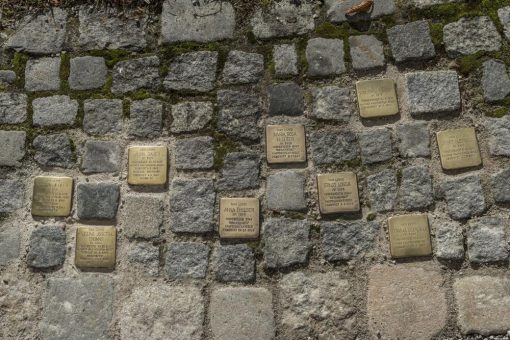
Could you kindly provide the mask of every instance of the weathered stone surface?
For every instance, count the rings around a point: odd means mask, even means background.
[[[229,52],[222,74],[222,81],[226,84],[244,84],[257,82],[262,78],[264,71],[264,62],[263,55],[255,53],[250,53],[242,51],[235,51],[237,50]]]
[[[160,236],[160,227],[163,222],[163,200],[159,197],[144,195],[131,195],[124,198],[122,208],[121,206],[123,231],[126,237],[135,238],[142,238],[147,239]]]
[[[232,5],[228,2],[219,1],[217,2],[209,2],[201,0],[194,3],[186,0],[168,0],[163,3],[163,8],[161,16],[161,44],[167,44],[185,41],[208,42],[233,38],[235,23],[235,12]]]
[[[499,8],[497,12],[498,14],[499,19],[504,29],[504,33],[507,40],[510,40],[510,6],[506,6],[506,7]]]
[[[0,182],[0,213],[4,213],[11,212],[22,207],[23,206],[25,187],[22,181],[15,180],[1,179]]]
[[[347,88],[342,88],[334,86],[324,86],[326,87],[314,88],[312,90],[313,100],[313,109],[309,114],[310,117],[319,119],[343,122],[347,123],[355,113],[356,109],[354,103],[352,91]]]
[[[30,239],[30,247],[27,259],[28,265],[35,268],[49,268],[62,265],[64,263],[66,252],[66,234],[62,227],[58,225],[47,225],[36,228],[32,233]]]
[[[10,84],[14,83],[17,77],[15,72],[10,70],[0,70],[0,84]]]
[[[151,89],[156,88],[159,84],[159,69],[160,61],[157,56],[150,56],[141,58],[127,60],[116,63],[112,72],[112,85],[111,90],[113,94],[119,95],[141,89]]]
[[[293,82],[287,82],[285,83],[275,84],[268,86],[268,100],[269,104],[268,113],[271,116],[285,115],[294,116],[302,115],[304,108],[304,94],[302,88],[297,84]]]
[[[214,263],[214,272],[216,280],[223,282],[251,282],[255,280],[255,257],[253,251],[245,244],[237,244],[235,245],[228,245],[220,246],[216,251],[214,255],[215,258]]]
[[[78,102],[65,95],[55,95],[55,96],[39,98],[34,99],[32,103],[33,111],[33,125],[39,127],[45,127],[59,125],[74,125],[78,111]]]
[[[361,152],[361,158],[364,164],[369,164],[383,162],[392,159],[392,133],[390,129],[386,128],[376,128],[378,129],[365,130],[360,133],[359,137]]]
[[[368,300],[367,305],[369,330],[373,338],[428,340],[438,335],[445,326],[448,318],[448,313],[445,290],[443,283],[443,279],[438,271],[402,264],[394,267],[380,265],[370,268],[368,282]]]
[[[435,253],[438,258],[448,260],[460,261],[464,259],[464,238],[462,226],[458,222],[451,220],[440,220],[434,222],[436,229],[436,249]]]
[[[97,50],[108,49],[115,50],[120,49],[124,50],[139,51],[144,49],[147,45],[145,37],[146,17],[127,18],[126,16],[120,16],[116,13],[107,12],[102,10],[92,9],[82,7],[79,11],[79,33],[78,46],[83,50]]]
[[[487,16],[481,16],[479,17],[464,17],[457,21],[444,26],[443,31],[443,38],[447,54],[451,58],[455,58],[464,55],[468,55],[483,51],[487,52],[494,51],[498,51],[501,47],[501,38],[492,20]]]
[[[306,57],[308,64],[307,75],[310,77],[318,77],[338,75],[346,71],[344,60],[344,49],[342,40],[337,39],[314,38],[309,40],[306,49]]]
[[[145,138],[156,138],[161,134],[162,128],[163,106],[162,101],[150,98],[145,100],[133,101],[131,104],[130,110],[129,127],[128,131],[131,136]]]
[[[48,278],[47,286],[43,301],[42,319],[40,323],[41,336],[43,340],[57,339],[78,340],[87,340],[91,339],[106,340],[110,338],[108,334],[110,324],[112,317],[114,289],[112,279],[104,275],[88,275],[84,274],[78,278]]]
[[[405,78],[408,95],[408,105],[411,115],[416,115],[458,111],[461,106],[460,93],[458,81],[458,74],[454,71],[432,71],[428,72],[418,72],[406,74]]]
[[[356,316],[355,301],[348,280],[342,278],[338,272],[333,272],[306,274],[299,272],[294,272],[286,275],[281,279],[279,286],[281,291],[280,302],[282,309],[282,334],[284,339],[306,339],[314,337],[318,339],[350,339],[356,336]]]
[[[458,313],[457,321],[463,334],[468,334],[473,333],[485,335],[494,334],[505,334],[510,327],[510,320],[507,316],[510,312],[510,296],[508,288],[510,284],[510,280],[506,277],[478,276],[470,276],[456,279],[453,285]]]
[[[487,119],[486,124],[485,124],[489,132],[489,151],[491,155],[496,156],[501,156],[510,157],[510,116],[506,116],[498,119]]]
[[[485,216],[471,221],[467,233],[467,238],[468,254],[470,262],[478,263],[495,262],[507,260],[509,255],[506,237],[506,230],[508,223],[508,218]]]
[[[15,259],[19,257],[20,239],[20,231],[18,226],[4,224],[0,228],[0,267],[6,266],[10,262]]]
[[[100,57],[86,56],[70,59],[70,75],[68,81],[70,88],[74,90],[84,90],[100,88],[105,84],[108,70],[104,58]]]
[[[103,182],[101,183],[79,183],[77,186],[77,192],[76,196],[77,204],[77,216],[81,219],[115,219],[119,202],[120,191],[119,185],[112,183]]]
[[[270,218],[265,221],[263,225],[263,235],[265,267],[270,269],[283,268],[300,264],[306,264],[310,248],[309,234],[310,232],[310,224],[305,220],[295,220],[284,218]]]
[[[48,57],[47,58],[29,59],[27,62],[25,70],[25,91],[55,91],[60,89],[60,73],[61,57],[56,57],[52,58]]]
[[[362,255],[372,247],[374,240],[380,229],[379,223],[375,222],[370,222],[366,223],[358,221],[352,222],[325,222],[321,224],[321,232],[323,255],[327,261],[346,261],[358,256]]]
[[[412,121],[412,122],[401,123],[396,126],[396,130],[398,141],[398,148],[401,156],[409,158],[418,157],[430,157],[430,136],[427,122]]]
[[[288,210],[302,210],[306,209],[305,188],[305,179],[304,172],[293,170],[286,170],[268,176],[267,181],[267,191],[266,193],[267,201],[266,205],[267,209],[279,211]]]
[[[433,202],[434,198],[432,184],[432,178],[428,166],[423,166],[419,165],[403,168],[402,171],[402,175],[401,184],[399,192],[399,203],[401,208],[410,211],[429,207]]]
[[[350,53],[354,70],[364,71],[384,67],[385,64],[384,49],[383,43],[374,36],[370,35],[361,35],[357,36],[350,36],[349,39]]]
[[[495,102],[500,101],[506,98],[510,93],[510,78],[509,78],[506,66],[503,62],[494,59],[490,59],[483,63],[483,70],[482,85],[484,93],[484,97],[487,102]]]
[[[88,99],[84,101],[84,111],[83,128],[85,132],[94,135],[103,135],[116,133],[122,131],[123,109],[123,104],[121,99]]]
[[[393,57],[397,63],[401,63],[405,62],[430,59],[435,57],[436,53],[432,41],[428,22],[425,20],[421,20],[401,25],[395,26],[387,30],[388,37],[392,52]]]
[[[65,38],[66,30],[67,12],[57,7],[37,16],[27,15],[19,24],[18,30],[5,42],[5,47],[12,49],[19,52],[24,52],[32,54],[48,54],[61,52]]]
[[[209,179],[183,179],[177,178],[172,181],[170,192],[170,225],[173,232],[205,233],[213,231],[214,225],[213,219],[214,215],[215,194],[213,181]]]
[[[221,176],[217,183],[219,190],[240,190],[255,189],[260,186],[259,176],[260,156],[254,153],[238,152],[230,153],[225,156],[224,163]]]
[[[492,176],[492,191],[494,199],[497,203],[510,203],[510,168],[505,169],[500,171]]]
[[[275,338],[275,325],[272,301],[272,295],[270,291],[264,288],[250,287],[226,287],[213,290],[209,310],[210,320],[210,324],[214,339],[219,340],[244,339],[249,339],[270,340]]]
[[[309,141],[313,159],[316,164],[333,164],[353,160],[359,157],[359,152],[356,135],[351,130],[333,130],[329,131],[319,131],[315,132],[310,135],[310,143]]]
[[[462,2],[462,0],[408,0],[410,5],[411,5],[418,8],[425,8],[430,7],[435,5],[451,3]]]
[[[122,152],[121,147],[117,142],[103,141],[89,140],[85,142],[83,156],[81,166],[81,171],[86,174],[99,173],[119,173],[122,157]]]
[[[0,145],[3,145],[0,149],[0,166],[12,166],[17,167],[21,165],[21,161],[25,155],[26,132],[22,131],[0,131]]]
[[[154,283],[145,287],[135,287],[123,305],[120,320],[120,335],[122,339],[181,339],[198,340],[202,339],[204,318],[205,314],[204,299],[198,287],[180,286],[169,286],[164,283]]]
[[[128,259],[131,264],[140,269],[147,275],[152,276],[158,276],[159,272],[159,247],[154,245],[150,243],[143,242],[139,242],[134,245],[129,251],[128,255]],[[159,235],[159,229],[158,232]]]
[[[393,14],[396,11],[395,0],[379,0],[374,2],[373,8],[367,13],[361,13],[354,15],[345,15],[346,11],[355,5],[359,4],[359,0],[348,0],[341,2],[334,0],[325,0],[327,8],[327,19],[334,23],[339,23],[347,21],[365,21],[381,17],[382,16]]]
[[[192,138],[178,139],[175,144],[174,152],[175,158],[175,167],[180,170],[200,170],[213,168],[214,162],[214,155],[213,138],[208,136],[202,136]]]
[[[367,177],[367,183],[369,200],[371,209],[376,212],[386,212],[394,209],[397,196],[397,178],[394,170],[389,169]]]
[[[255,37],[264,39],[269,38],[282,37],[294,35],[303,35],[313,30],[315,26],[313,16],[313,10],[310,4],[303,2],[297,4],[287,1],[273,2],[269,11],[265,13],[262,9],[258,9],[251,21]]]
[[[63,133],[58,134],[46,135],[39,135],[34,139],[33,144],[35,151],[34,159],[41,165],[45,166],[69,168],[74,165],[71,142],[67,134]]]
[[[16,124],[24,122],[27,118],[27,96],[24,94],[1,92],[0,95],[0,124]]]
[[[197,131],[206,127],[211,121],[213,113],[213,106],[211,102],[182,102],[172,106],[171,112],[172,114],[172,118],[171,131],[176,133]]]
[[[257,95],[253,95],[245,92],[226,90],[219,90],[217,96],[217,103],[219,107],[218,120],[218,130],[232,137],[246,140],[249,142],[257,142],[260,138],[260,133],[257,125],[260,114],[260,99]]]
[[[297,56],[295,45],[291,44],[283,44],[279,45],[275,45],[273,48],[273,59],[275,75],[277,77],[282,77],[293,76],[298,75]]]
[[[169,245],[167,250],[165,264],[165,269],[168,276],[173,279],[203,279],[206,277],[210,250],[209,246],[201,243],[175,242]]]
[[[480,177],[476,175],[471,175],[450,179],[444,182],[443,188],[448,207],[449,215],[454,219],[465,219],[482,213],[486,209],[485,199],[481,184]]]
[[[218,59],[218,52],[208,51],[200,51],[182,54],[172,60],[169,71],[163,82],[163,86],[168,90],[184,90],[202,92],[207,92],[213,90],[215,85]]]

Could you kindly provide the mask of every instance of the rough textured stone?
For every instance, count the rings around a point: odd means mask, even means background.
[[[184,90],[202,92],[207,92],[213,90],[215,85],[218,59],[218,52],[208,51],[200,51],[182,54],[172,60],[169,71],[163,82],[165,89],[170,90]]]
[[[56,7],[40,15],[27,15],[24,19],[20,21],[18,29],[5,43],[5,47],[12,49],[19,52],[24,52],[34,54],[48,54],[61,52],[66,33],[67,12],[57,7]]]
[[[430,138],[428,124],[427,122],[414,122],[401,123],[396,126],[396,130],[398,141],[398,148],[401,156],[409,158],[418,157],[430,157]]]
[[[384,47],[382,42],[378,40],[375,36],[369,35],[361,35],[357,36],[350,36],[349,39],[350,53],[354,70],[364,71],[377,68],[381,68],[385,66]]]
[[[376,128],[378,129],[365,130],[360,133],[359,137],[361,152],[361,158],[364,164],[369,164],[383,162],[392,159],[392,142],[391,131],[387,128]]]
[[[487,119],[486,124],[485,124],[488,129],[489,133],[489,150],[491,155],[496,156],[501,156],[510,157],[510,116],[506,116],[498,119]]]
[[[61,57],[49,58],[31,59],[27,61],[25,72],[25,91],[55,91],[60,89],[60,73]]]
[[[273,48],[273,59],[275,75],[277,77],[282,77],[293,76],[298,75],[297,56],[295,45],[291,44],[284,44],[280,45],[275,45]]]
[[[15,72],[10,70],[0,70],[0,84],[10,84],[14,83],[17,77]]]
[[[35,151],[34,159],[41,165],[45,166],[69,168],[74,165],[71,142],[67,134],[61,133],[62,134],[40,135],[34,139],[33,144]]]
[[[269,104],[268,113],[271,116],[285,115],[294,116],[302,115],[304,108],[304,96],[302,88],[297,84],[293,82],[287,82],[285,83],[275,84],[268,86],[268,100]]]
[[[83,156],[81,166],[81,171],[86,174],[99,173],[118,173],[120,169],[122,154],[121,146],[117,142],[103,141],[89,140],[85,142]]]
[[[430,7],[436,5],[442,4],[455,3],[462,2],[462,0],[408,0],[411,5],[418,8],[425,8]]]
[[[359,153],[356,136],[352,131],[346,130],[333,130],[329,131],[319,131],[315,132],[310,135],[310,146],[313,160],[315,164],[333,164],[353,160],[359,157]]]
[[[510,280],[506,277],[480,276],[469,276],[456,279],[453,285],[458,313],[457,321],[463,334],[468,334],[473,333],[486,335],[493,334],[506,334],[508,329],[510,329],[510,319],[507,317],[510,312],[510,296],[508,288],[510,284]]]
[[[25,187],[22,181],[16,180],[0,179],[0,213],[4,213],[11,212],[22,207],[24,202],[24,197]]]
[[[345,122],[345,123],[349,122],[356,112],[356,109],[354,103],[352,91],[347,88],[342,88],[334,86],[327,86],[323,87],[312,89],[313,103],[313,110],[309,111],[309,116],[318,119]]]
[[[484,216],[478,219],[471,221],[467,233],[467,238],[468,254],[470,262],[478,263],[495,262],[507,260],[509,255],[506,237],[506,231],[509,219],[501,217]]]
[[[172,111],[172,118],[171,131],[176,133],[197,131],[206,127],[211,121],[213,113],[213,106],[211,102],[182,102],[172,106],[171,113]]]
[[[123,305],[120,320],[120,335],[122,339],[179,339],[198,340],[202,339],[205,314],[204,299],[198,287],[170,286],[164,283],[154,283],[145,287],[135,287]]]
[[[221,246],[215,251],[214,271],[216,280],[223,282],[251,282],[255,280],[255,257],[251,248],[244,244],[239,244],[235,245],[227,245]]]
[[[503,62],[494,59],[490,59],[483,63],[483,70],[482,85],[484,93],[484,97],[487,102],[495,102],[500,101],[506,98],[510,93],[510,78],[509,78],[506,66]]]
[[[501,47],[501,38],[492,20],[487,16],[481,16],[479,17],[465,17],[455,22],[445,25],[443,29],[443,38],[447,54],[451,58],[455,58],[464,55],[474,54],[481,51],[487,52],[494,51],[498,51]]]
[[[368,194],[370,203],[371,210],[378,212],[386,212],[394,209],[397,196],[397,178],[394,170],[389,169],[367,177]]]
[[[454,219],[465,219],[481,213],[484,211],[486,207],[485,200],[479,176],[475,175],[469,175],[471,176],[460,177],[447,180],[443,185],[443,189],[445,193],[445,197],[447,202],[449,215]]]
[[[379,223],[375,222],[370,222],[366,223],[358,221],[352,222],[325,222],[321,224],[321,232],[323,255],[327,261],[346,261],[363,254],[373,246],[374,240],[379,231]]]
[[[397,63],[401,63],[410,61],[425,60],[434,58],[436,54],[432,41],[428,22],[425,20],[421,20],[401,25],[395,26],[387,30],[388,37],[392,52],[393,57]]]
[[[177,178],[172,181],[170,192],[170,225],[173,232],[205,233],[213,231],[214,223],[214,216],[215,194],[213,181],[209,179],[183,179]]]
[[[503,7],[498,9],[497,13],[500,21],[503,26],[504,30],[504,33],[507,40],[510,40],[510,6],[506,6],[508,7]]]
[[[418,72],[406,74],[405,78],[408,95],[408,105],[411,115],[429,114],[445,112],[451,112],[458,111],[461,107],[460,93],[458,81],[458,74],[454,71],[432,71],[428,72]]]
[[[337,39],[314,38],[309,40],[306,49],[306,57],[308,64],[307,75],[310,77],[318,77],[338,75],[346,71],[344,60],[344,48],[342,40]]]
[[[209,246],[201,243],[173,242],[168,247],[165,263],[165,269],[168,276],[173,279],[203,279],[206,277],[210,250]]]
[[[163,202],[160,197],[135,195],[131,195],[124,198],[121,210],[122,212],[123,229],[125,237],[136,238],[142,238],[147,239],[160,236],[160,227],[163,222]]]
[[[141,269],[146,275],[153,276],[159,276],[159,247],[154,245],[150,243],[140,242],[133,246],[130,250],[128,254],[128,259],[130,264]],[[159,229],[158,232],[159,235]]]
[[[42,317],[40,325],[41,336],[43,340],[57,339],[76,340],[87,340],[91,339],[106,340],[110,338],[108,334],[110,324],[112,317],[114,289],[112,279],[104,275],[90,275],[85,274],[77,278],[49,278],[47,282],[47,288],[44,295]]]
[[[305,220],[293,220],[285,218],[270,218],[265,221],[263,225],[264,263],[265,267],[270,269],[283,268],[299,264],[303,264],[307,263],[310,247],[309,235],[310,231],[310,224]]]
[[[24,122],[27,118],[27,96],[23,94],[0,92],[0,124],[16,124]]]
[[[233,38],[235,23],[235,12],[232,5],[228,2],[219,1],[217,2],[209,2],[202,0],[195,2],[184,0],[166,0],[163,4],[163,8],[161,16],[161,43],[166,44],[185,41],[207,42]]]
[[[151,56],[147,57],[127,60],[116,63],[112,72],[112,85],[111,90],[113,94],[118,95],[141,89],[153,89],[159,85],[159,71],[160,61],[157,56]]]
[[[492,191],[494,199],[497,203],[510,203],[510,168],[505,169],[500,171],[492,176]]]
[[[22,131],[0,131],[0,145],[2,145],[2,148],[0,148],[0,166],[13,166],[17,167],[21,165],[21,161],[25,155],[26,132]]]
[[[180,170],[194,170],[209,169],[213,167],[214,163],[214,155],[213,138],[208,136],[200,136],[202,137],[197,137],[182,139],[178,139],[175,144],[174,152],[175,158],[175,167]]]
[[[303,171],[285,170],[268,176],[267,181],[266,198],[267,196],[267,209],[279,211],[288,210],[302,210],[306,209],[305,188],[305,177]]]
[[[118,133],[122,130],[123,110],[123,104],[121,99],[88,99],[84,101],[84,111],[83,128],[85,132],[94,135],[102,135]]]
[[[107,69],[105,61],[102,57],[84,56],[70,59],[70,75],[68,81],[70,88],[74,90],[84,90],[100,88],[105,84],[108,69]]]
[[[249,142],[257,142],[260,138],[260,133],[257,125],[260,114],[260,97],[244,92],[225,90],[219,90],[217,96],[217,103],[219,108],[217,129],[231,137],[247,140]]]
[[[120,191],[119,185],[112,183],[79,183],[77,186],[77,193],[76,197],[77,203],[77,216],[81,219],[115,219],[119,201]]]
[[[78,102],[65,95],[55,95],[55,96],[39,98],[34,99],[32,103],[33,111],[33,124],[37,127],[45,127],[59,125],[74,125],[78,111]]]
[[[46,225],[35,229],[32,233],[30,239],[30,247],[27,258],[28,265],[35,268],[48,268],[62,265],[64,263],[66,252],[66,234],[62,227],[57,225]]]
[[[436,226],[436,230],[435,234],[436,238],[436,249],[435,253],[438,258],[447,260],[462,261],[465,253],[464,248],[464,238],[462,226],[458,222],[450,220],[441,220],[434,223]]]
[[[156,138],[161,134],[162,128],[163,106],[162,101],[150,98],[145,100],[133,101],[131,104],[130,110],[129,127],[128,131],[131,136],[145,138]]]
[[[238,190],[257,189],[260,185],[259,176],[260,156],[254,153],[238,152],[230,153],[225,156],[224,163],[221,176],[217,183],[219,190]]]
[[[288,1],[273,2],[269,12],[264,12],[261,8],[257,11],[251,20],[251,24],[255,37],[264,39],[269,38],[282,37],[294,35],[303,35],[313,30],[315,26],[313,16],[312,5],[302,2],[295,4]]]
[[[396,11],[395,0],[382,0],[374,1],[374,5],[370,12],[353,15],[345,15],[346,11],[355,5],[359,4],[360,0],[348,0],[341,2],[334,0],[325,0],[327,8],[327,19],[334,23],[339,23],[347,21],[366,21],[392,14]]]
[[[401,208],[408,211],[427,208],[432,204],[434,198],[432,184],[432,178],[428,166],[419,165],[403,168],[402,171],[402,175],[401,184],[399,192],[399,204]]]
[[[222,74],[222,81],[226,84],[244,84],[257,82],[262,78],[264,71],[264,62],[263,55],[255,53],[249,53],[242,51],[230,51],[227,58]]]
[[[0,228],[0,267],[6,266],[10,262],[15,259],[19,257],[20,241],[20,231],[18,226],[4,224]]]
[[[333,272],[307,274],[296,272],[285,275],[280,281],[279,286],[281,291],[280,302],[282,309],[282,339],[352,339],[356,333],[356,318],[355,299],[351,292],[349,281],[342,278],[338,272]]]

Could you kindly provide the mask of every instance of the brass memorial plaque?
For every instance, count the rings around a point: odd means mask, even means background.
[[[356,212],[360,210],[357,177],[355,173],[351,172],[340,172],[342,173],[326,174],[319,174],[317,177],[319,196],[319,206],[322,214],[326,214],[346,212]]]
[[[256,198],[222,198],[220,201],[220,223],[219,232],[221,238],[248,239],[256,239],[259,235],[259,200]]]
[[[387,116],[398,114],[399,110],[397,97],[394,80],[390,79],[377,79],[373,80],[357,81],[356,88],[359,108],[361,117],[368,118]]]
[[[460,129],[446,130],[437,133],[437,139],[442,167],[443,169],[448,170],[464,168],[468,167],[479,166],[482,162],[479,148],[474,128],[462,128]]]
[[[83,268],[115,268],[116,246],[116,228],[113,226],[86,226],[77,227],[76,236],[75,266]]]
[[[388,219],[390,242],[390,251],[392,257],[397,258],[423,256],[427,256],[432,254],[428,216],[425,214],[417,214],[415,215],[406,215],[391,217]]]
[[[167,146],[135,146],[128,149],[128,183],[132,185],[161,185],[165,184],[167,180],[168,158]]]
[[[303,125],[268,125],[266,128],[266,146],[267,160],[269,164],[288,163],[297,163],[306,161],[306,153],[305,130]]]
[[[73,179],[70,177],[61,177],[39,176],[34,179],[32,207],[32,215],[46,217],[65,217],[69,215],[71,210],[72,195],[73,189]]]

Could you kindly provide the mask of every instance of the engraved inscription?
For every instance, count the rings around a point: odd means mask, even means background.
[[[130,147],[128,151],[128,183],[134,185],[140,185],[144,184],[149,185],[161,185],[166,183],[167,177],[167,169],[168,165],[167,158],[167,146],[137,146],[135,147]]]
[[[319,204],[321,213],[326,214],[344,212],[354,212],[359,211],[360,207],[359,203],[357,177],[355,173],[351,172],[341,172],[343,173],[329,174],[321,174],[317,176],[319,195]]]
[[[259,237],[259,200],[255,198],[222,198],[220,202],[220,238],[241,238],[254,239]]]
[[[360,81],[356,83],[356,87],[359,107],[361,117],[366,118],[394,115],[399,112],[397,96],[396,94],[394,81],[390,79],[378,79],[372,80]]]
[[[406,215],[404,216],[398,216],[389,218],[390,249],[392,257],[397,258],[419,256],[426,256],[431,255],[432,251],[430,237],[430,233],[427,215]]]
[[[268,125],[266,129],[266,137],[267,159],[268,163],[283,163],[306,162],[306,156],[305,133],[303,125]]]
[[[481,158],[478,144],[474,128],[461,128],[463,129],[458,129],[442,131],[437,133],[437,138],[442,166],[446,170],[477,166],[481,164]]]
[[[116,231],[115,227],[111,226],[104,227],[100,226],[93,226],[91,227],[78,227],[76,234],[76,244],[75,263],[77,267],[88,268],[113,268],[115,265],[116,241]]]
[[[40,176],[35,178],[33,190],[32,211],[32,215],[46,217],[64,217],[70,215],[72,197],[73,183],[73,179],[69,177],[58,177]]]

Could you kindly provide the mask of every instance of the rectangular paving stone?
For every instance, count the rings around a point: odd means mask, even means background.
[[[245,244],[237,244],[235,245],[223,245],[216,249],[214,255],[213,268],[216,281],[225,282],[253,282],[255,279],[255,256],[252,249]]]
[[[210,249],[208,245],[200,243],[184,242],[174,242],[169,245],[166,253],[165,262],[165,269],[168,276],[172,279],[205,279],[207,272]]]
[[[297,5],[290,2],[282,1],[284,2],[272,2],[268,11],[261,8],[256,11],[250,22],[253,29],[252,31],[256,38],[264,39],[297,35],[303,35],[313,30],[315,26],[313,14],[313,5],[302,1]]]
[[[367,181],[368,194],[371,210],[377,212],[386,212],[394,209],[397,196],[397,179],[395,171],[390,169],[388,169],[381,172],[368,176]]]
[[[357,36],[350,36],[349,39],[350,53],[354,70],[363,71],[371,70],[384,67],[385,65],[384,47],[382,42],[372,35],[361,35]]]
[[[332,262],[337,261],[347,261],[358,256],[362,257],[367,252],[373,247],[375,238],[380,230],[380,226],[378,222],[368,222],[354,221],[352,222],[322,222],[320,228],[321,232],[322,246],[324,258],[328,261]]]
[[[506,168],[492,175],[492,181],[491,179],[492,187],[492,191],[495,202],[500,203],[510,203],[510,168]]]
[[[83,104],[84,108],[83,128],[85,132],[94,135],[102,135],[118,133],[122,130],[123,118],[123,102],[119,99],[86,99]]]
[[[218,60],[218,52],[212,51],[198,51],[179,55],[172,60],[168,74],[163,81],[163,85],[167,90],[188,91],[207,92],[213,90],[215,86]]]
[[[501,37],[498,32],[496,27],[489,16],[479,16],[477,17],[464,17],[455,22],[450,23],[444,26],[443,31],[443,38],[447,54],[451,58],[455,58],[464,55],[471,55],[481,51],[485,52],[498,51],[501,47]]]
[[[131,136],[150,139],[158,137],[162,131],[163,104],[161,101],[150,98],[149,99],[134,101],[131,104],[130,111],[129,126],[128,131]]]
[[[242,140],[249,143],[257,142],[260,138],[260,132],[257,125],[261,113],[260,100],[259,96],[250,94],[245,91],[219,90],[217,94],[217,103],[219,107],[217,129],[231,137]]]
[[[116,142],[93,140],[89,140],[85,142],[83,155],[82,158],[81,171],[86,174],[99,173],[118,173],[120,170],[122,155],[121,146]]]
[[[382,0],[374,1],[374,7],[366,13],[361,13],[353,15],[346,15],[347,10],[354,6],[359,4],[360,0],[347,0],[339,3],[337,0],[324,0],[327,7],[327,18],[330,22],[337,23],[341,23],[347,21],[367,21],[378,18],[382,16],[393,14],[396,10],[395,0]]]
[[[4,223],[0,228],[0,267],[6,266],[7,264],[19,257],[20,242],[21,238],[19,226],[9,225]]]
[[[352,91],[347,88],[342,88],[334,86],[325,86],[325,87],[312,88],[313,104],[313,110],[308,113],[310,117],[318,119],[344,122],[348,123],[355,113],[355,108]]]
[[[11,93],[5,92],[0,92],[0,124],[17,124],[26,121],[27,117],[27,96],[24,94]]]
[[[430,7],[436,5],[462,2],[462,0],[409,0],[409,3],[413,6],[419,8],[425,8]]]
[[[440,259],[456,261],[463,261],[465,252],[464,247],[464,235],[462,226],[458,222],[451,220],[435,220],[433,224],[436,226],[435,231],[436,246],[435,253],[436,257]]]
[[[284,78],[285,77],[298,75],[298,68],[297,64],[298,60],[296,49],[294,44],[282,44],[280,45],[274,45],[273,50],[273,60],[275,76]]]
[[[0,84],[13,84],[17,78],[17,76],[15,72],[11,70],[0,70]]]
[[[434,197],[432,183],[432,177],[428,166],[423,166],[419,165],[404,168],[402,169],[401,184],[399,191],[399,199],[400,207],[409,211],[423,209],[428,207],[433,204]]]
[[[352,131],[345,129],[340,130],[334,130],[316,131],[310,134],[310,146],[313,160],[315,164],[332,164],[355,160],[355,159],[359,158],[359,149],[357,143],[357,137]]]
[[[234,190],[238,191],[240,190],[255,189],[260,186],[259,173],[260,161],[260,157],[258,154],[249,152],[234,152],[228,154],[225,156],[223,168],[220,177],[217,182],[218,188],[220,190]]]
[[[485,101],[489,103],[496,103],[505,99],[510,93],[510,78],[506,66],[501,60],[489,59],[483,63],[482,87],[483,89]]]
[[[125,60],[116,63],[112,72],[112,85],[111,90],[113,94],[118,95],[124,94],[141,89],[145,89],[150,90],[156,88],[160,83],[159,72],[160,60],[156,55],[147,57]]]
[[[238,50],[234,50],[229,52],[223,69],[221,78],[223,83],[228,85],[256,83],[262,78],[264,71],[264,60],[263,55],[256,53],[250,53]]]
[[[70,60],[70,74],[68,79],[69,87],[74,90],[85,90],[101,88],[105,84],[108,72],[107,66],[103,57],[84,56],[82,57],[75,57]]]
[[[443,185],[449,216],[457,220],[470,218],[470,217],[481,214],[486,208],[485,199],[479,175],[470,175],[462,177],[458,177],[447,180]]]
[[[435,50],[430,33],[429,25],[426,20],[421,20],[401,25],[397,25],[387,30],[388,37],[392,52],[393,57],[397,63],[401,63],[413,61],[430,59],[436,56]]]
[[[177,170],[203,170],[212,168],[214,164],[214,151],[213,138],[208,136],[202,136],[198,137],[179,139],[176,141],[174,151],[175,160],[174,164]]]
[[[503,26],[504,34],[507,40],[510,40],[510,6],[506,6],[506,7],[499,8],[497,12],[499,20]]]
[[[44,225],[35,229],[30,236],[30,246],[27,258],[28,265],[34,268],[49,268],[62,265],[64,263],[66,252],[66,235],[62,225]]]
[[[37,98],[32,101],[33,113],[33,125],[37,127],[47,127],[61,125],[74,125],[78,112],[78,101],[64,95],[54,95],[56,96]]]
[[[301,87],[297,84],[293,82],[284,82],[286,83],[273,84],[268,86],[268,114],[271,116],[287,115],[288,116],[298,116],[303,114],[304,108],[304,93]]]
[[[21,161],[25,155],[26,132],[22,131],[0,131],[0,144],[2,147],[0,150],[0,166],[18,167],[21,166]]]
[[[160,228],[163,223],[163,203],[162,198],[158,196],[138,195],[129,195],[124,198],[121,208],[121,219],[123,228],[123,232],[126,237],[148,239],[160,236]]]
[[[489,151],[491,155],[495,156],[499,156],[510,157],[510,116],[506,116],[497,119],[495,118],[486,120],[485,125],[489,132]]]
[[[263,227],[264,261],[264,266],[269,269],[283,268],[300,264],[304,264],[308,261],[308,257],[311,244],[309,239],[310,229],[310,225],[308,221],[304,220],[295,220],[284,218],[270,218],[264,222]]]
[[[364,164],[369,164],[387,161],[391,159],[393,155],[392,138],[392,133],[390,129],[386,128],[378,128],[376,129],[365,130],[360,133],[359,137],[361,152],[361,158]]]
[[[213,114],[213,104],[210,102],[182,102],[172,106],[171,110],[172,118],[171,131],[175,133],[198,131],[206,127],[211,121]]]
[[[74,166],[75,162],[75,158],[70,137],[65,133],[56,133],[58,134],[40,135],[34,138],[33,143],[33,147],[35,151],[34,158],[37,163],[44,166],[55,167],[70,168]]]
[[[472,220],[471,219],[467,233],[467,243],[469,260],[474,263],[481,263],[505,261],[509,257],[507,237],[506,236],[506,231],[508,224],[508,219],[505,217],[489,216],[485,216],[478,219]]]
[[[305,196],[305,177],[303,171],[290,170],[286,170],[268,176],[267,181],[266,195],[267,199],[266,204],[267,209],[271,210],[280,211],[290,210],[295,211],[304,210],[307,208]]]
[[[25,69],[25,90],[33,92],[38,91],[56,91],[60,89],[60,75],[61,57],[45,57],[47,58],[30,59],[27,61]]]
[[[24,198],[25,186],[21,180],[0,179],[0,213],[6,213],[11,212],[22,207],[23,206]]]
[[[135,243],[131,243],[131,246],[128,252],[127,258],[130,265],[144,273],[148,276],[157,277],[159,274],[159,262],[160,252],[159,245],[155,246],[152,242],[137,242]]]
[[[115,219],[119,202],[120,189],[118,184],[106,182],[102,182],[100,183],[79,183],[77,186],[77,192],[76,196],[77,204],[77,216],[81,219]]]
[[[308,41],[306,49],[306,57],[308,65],[307,74],[310,77],[321,77],[338,75],[343,73],[347,70],[344,61],[344,55],[343,40],[338,39],[312,38]]]
[[[396,127],[396,132],[398,140],[398,148],[401,156],[406,158],[421,157],[430,157],[430,137],[428,123],[426,122],[418,122],[410,122],[398,124]]]

